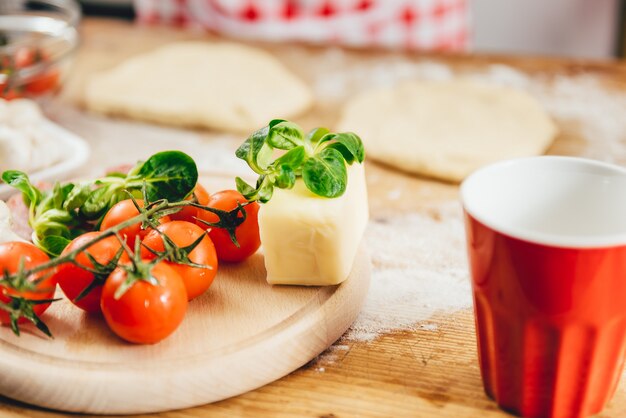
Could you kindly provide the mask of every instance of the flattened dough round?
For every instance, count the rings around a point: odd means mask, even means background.
[[[202,127],[239,132],[250,132],[264,126],[273,118],[289,118],[301,113],[311,106],[313,98],[310,89],[270,54],[258,49],[233,43],[183,42],[170,44],[154,51],[131,58],[111,70],[93,76],[87,83],[85,97],[87,107],[96,111],[161,123],[185,126]]]
[[[507,87],[490,86],[463,81],[431,82],[422,81],[412,81],[399,84],[394,87],[368,91],[349,101],[344,109],[338,130],[357,132],[363,139],[369,157],[407,171],[458,183],[477,168],[498,160],[543,154],[557,134],[557,127],[537,101],[525,92]]]

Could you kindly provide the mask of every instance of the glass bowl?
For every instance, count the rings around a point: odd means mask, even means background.
[[[75,0],[0,0],[0,97],[8,99],[20,97],[29,97],[34,98],[52,94],[58,91],[69,70],[73,54],[78,44],[78,35],[77,26],[80,19],[80,8]]]

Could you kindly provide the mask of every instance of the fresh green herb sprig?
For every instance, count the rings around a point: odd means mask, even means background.
[[[75,183],[57,184],[49,191],[42,191],[32,184],[27,174],[20,171],[10,170],[2,173],[2,180],[9,185],[20,190],[29,209],[29,223],[33,230],[33,243],[52,256],[58,256],[73,238],[88,230],[94,230],[106,213],[114,204],[131,196],[141,198],[144,193],[151,202],[162,198],[171,201],[181,201],[192,192],[197,182],[198,176],[196,164],[191,157],[181,151],[164,151],[153,155],[144,162],[139,162],[128,174],[114,173],[95,180]]]
[[[249,200],[256,200],[262,203],[269,201],[275,188],[290,189],[294,187],[297,178],[301,178],[308,189],[316,195],[329,198],[339,197],[345,192],[348,180],[346,164],[350,165],[355,162],[362,163],[365,157],[365,152],[361,139],[352,132],[334,133],[325,128],[316,128],[305,135],[301,128],[295,123],[280,119],[274,119],[267,126],[253,133],[236,151],[236,156],[247,162],[251,169],[259,175],[255,187],[250,185],[240,178],[236,178],[237,189]],[[274,159],[274,150],[282,150],[287,152]]]

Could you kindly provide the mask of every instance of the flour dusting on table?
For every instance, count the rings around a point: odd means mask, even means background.
[[[452,202],[434,207],[427,211],[372,219],[366,233],[366,241],[371,252],[373,267],[370,289],[363,310],[344,338],[351,340],[372,340],[382,333],[400,330],[419,329],[436,332],[437,326],[431,322],[419,324],[438,312],[450,312],[472,306],[471,289],[465,253],[465,240],[459,203]]]

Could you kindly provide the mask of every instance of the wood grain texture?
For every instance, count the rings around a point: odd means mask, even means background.
[[[477,361],[473,314],[470,308],[456,313],[442,313],[428,320],[438,326],[436,331],[418,328],[410,332],[389,333],[371,342],[341,341],[315,360],[277,381],[245,394],[205,406],[159,414],[163,418],[235,417],[316,417],[320,418],[381,417],[504,418],[510,415],[503,412],[483,393]],[[112,66],[135,53],[149,50],[171,41],[208,37],[203,33],[184,32],[166,28],[137,27],[124,22],[87,19],[82,28],[83,39],[72,77],[60,100],[50,103],[46,110],[51,117],[88,140],[93,150],[92,160],[84,170],[85,175],[96,174],[109,165],[133,161],[157,150],[174,147],[193,153],[198,160],[207,159],[216,143],[225,140],[234,151],[241,139],[237,137],[225,138],[219,133],[204,131],[187,132],[166,128],[157,131],[148,125],[132,124],[86,114],[80,110],[82,85],[89,74]],[[313,83],[320,71],[372,68],[391,62],[410,63],[428,59],[442,62],[454,69],[484,68],[493,64],[504,64],[529,74],[550,78],[587,74],[617,89],[626,89],[626,65],[622,62],[592,62],[559,58],[420,54],[416,55],[377,51],[347,51],[347,60],[336,60],[336,50],[296,45],[262,45],[307,81]],[[437,214],[431,211],[432,205],[457,199],[457,186],[406,175],[379,164],[368,163],[367,177],[372,219],[383,219],[408,213],[419,213],[436,218]],[[334,102],[320,104],[297,121],[307,128],[321,124],[331,126],[337,121],[343,97]],[[575,122],[567,125],[549,152],[576,155],[590,138],[585,138]],[[56,418],[62,414],[3,399],[0,403],[0,416],[17,417]],[[626,416],[626,379],[622,379],[614,398],[599,418],[618,418]],[[203,166],[203,183],[220,188],[227,183],[232,187],[232,178],[216,181],[209,166]],[[400,199],[388,200],[388,191],[401,189]]]
[[[235,265],[221,265],[215,282],[208,292],[193,301],[181,326],[172,336],[155,345],[131,345],[117,338],[100,317],[87,315],[65,300],[54,304],[43,318],[55,335],[54,339],[46,338],[32,329],[17,338],[8,327],[0,327],[0,394],[36,405],[67,411],[113,414],[155,412],[205,404],[241,394],[278,379],[308,362],[340,337],[355,319],[365,298],[369,284],[370,264],[366,250],[362,247],[357,255],[350,277],[340,285],[323,287],[271,286],[266,283],[262,254],[256,254],[245,262]]]

